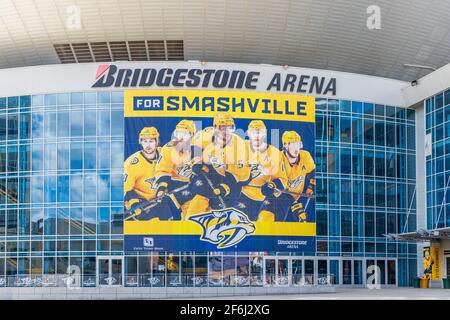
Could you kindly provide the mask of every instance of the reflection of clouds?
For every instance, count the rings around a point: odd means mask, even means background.
[[[124,157],[124,153],[123,142],[112,142],[111,145],[111,167],[114,168],[123,169]]]
[[[32,202],[35,203],[42,203],[43,201],[43,176],[32,176],[31,182],[32,198]]]
[[[70,200],[73,201],[77,201],[81,202],[82,200],[82,192],[83,188],[82,179],[81,175],[72,175],[70,178]]]
[[[44,118],[43,113],[33,113],[32,116],[32,137],[33,139],[38,138],[43,138],[44,136]]]
[[[32,147],[32,169],[33,171],[42,170],[43,168],[43,145],[35,144],[33,144]]]
[[[94,173],[85,173],[84,178],[84,200],[87,201],[95,201],[96,199],[96,174]]]
[[[98,175],[97,182],[98,201],[109,201],[109,176],[103,175]]]

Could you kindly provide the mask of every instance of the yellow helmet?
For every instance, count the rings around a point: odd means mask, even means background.
[[[145,127],[140,131],[139,135],[139,139],[159,139],[159,134],[158,130],[154,127]]]
[[[196,131],[196,127],[194,122],[195,121],[183,119],[185,120],[181,120],[176,126],[176,130],[183,131],[185,131],[193,135]]]
[[[252,130],[250,129],[257,130],[266,130],[266,127],[263,121],[259,120],[253,120],[249,123],[248,128],[248,130]]]
[[[234,128],[235,124],[234,121],[230,114],[226,113],[219,113],[215,115],[213,123],[213,126],[233,126]]]
[[[301,137],[300,136],[297,132],[293,131],[285,131],[282,136],[282,141],[283,145],[285,144],[298,142],[302,143]]]

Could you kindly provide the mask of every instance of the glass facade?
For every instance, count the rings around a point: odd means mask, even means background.
[[[427,211],[427,229],[450,227],[450,194],[448,191],[450,184],[450,88],[427,99],[425,103],[425,119],[427,140],[431,142],[431,152],[426,155],[426,187],[427,193],[426,197]]]
[[[364,269],[371,265],[379,265],[384,284],[409,285],[409,280],[417,275],[416,244],[386,240],[385,233],[397,233],[416,230],[415,177],[415,110],[355,101],[316,99],[317,222],[317,253],[298,256],[281,253],[221,254],[211,253],[171,252],[138,255],[123,253],[123,91],[50,94],[0,98],[0,285],[22,285],[33,276],[38,277],[67,274],[68,266],[77,268],[83,276],[83,285],[90,286],[106,283],[122,283],[127,286],[223,286],[260,285],[274,281],[271,276],[291,275],[294,284],[297,275],[311,276],[308,281],[315,281],[312,277],[331,274],[335,283],[363,285]]]

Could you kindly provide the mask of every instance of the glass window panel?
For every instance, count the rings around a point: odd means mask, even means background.
[[[34,235],[43,235],[44,231],[44,209],[40,208],[38,209],[32,209],[31,212],[31,234]]]
[[[111,135],[114,136],[123,136],[124,134],[124,115],[123,110],[112,110],[111,113]]]
[[[97,212],[98,214],[98,228],[97,232],[100,234],[109,234],[110,228],[109,224],[110,220],[110,213],[109,208],[105,207],[99,207]]]
[[[86,142],[84,145],[84,168],[87,169],[95,169],[96,167],[96,155],[97,151],[96,144],[95,142]]]
[[[69,208],[58,208],[57,211],[57,234],[60,235],[69,235],[70,227],[69,220],[70,222],[70,213]]]
[[[71,143],[71,153],[70,151],[71,166],[70,164],[71,169],[82,169],[83,158],[82,147],[82,143]]]
[[[9,114],[8,117],[8,140],[16,140],[18,139],[19,123],[19,115],[17,114]]]
[[[58,115],[54,112],[48,112],[48,110],[45,114],[45,138],[56,138],[57,126],[56,127],[57,120],[56,122],[57,116]]]
[[[58,156],[57,162],[57,166],[58,170],[60,170],[65,171],[70,169],[70,145],[67,143],[58,143],[57,148],[57,158]]]
[[[57,133],[58,137],[68,137],[70,136],[69,132],[70,128],[69,116],[69,112],[65,111],[59,111],[57,115]]]
[[[7,115],[5,114],[1,115],[0,116],[0,141],[6,140],[7,138]]]
[[[87,136],[96,136],[97,134],[97,111],[95,110],[85,110],[84,115],[84,135]]]
[[[110,111],[108,110],[99,110],[98,113],[98,134],[101,136],[109,136],[110,134]]]
[[[373,115],[374,113],[374,105],[371,103],[365,103],[363,104],[364,114],[369,115]]]
[[[31,117],[30,113],[22,113],[20,116],[20,139],[28,139],[30,138],[31,124]],[[0,140],[4,140],[1,137],[1,128],[0,131]],[[1,117],[0,119],[0,127],[1,125]]]
[[[78,137],[83,135],[83,112],[80,112],[80,110],[73,110],[70,112],[71,122],[71,127],[70,125],[71,131],[71,136],[74,137]]]
[[[35,139],[44,137],[44,114],[40,112],[34,112],[32,115],[32,137]]]

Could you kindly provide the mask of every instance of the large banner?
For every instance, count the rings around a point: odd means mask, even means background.
[[[124,220],[125,251],[279,251],[314,252],[316,231],[315,214],[315,163],[314,158],[315,136],[315,97],[292,94],[282,94],[196,90],[127,90],[125,94],[125,147],[124,180],[125,215]]]

